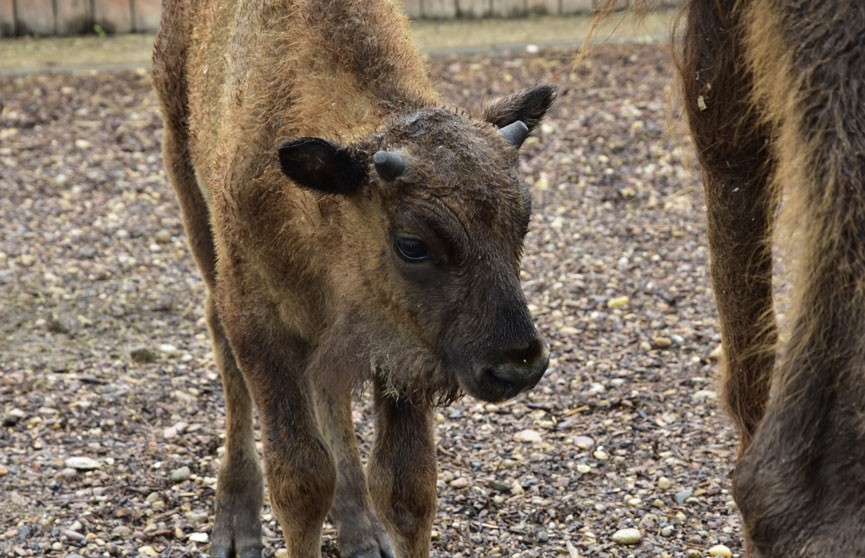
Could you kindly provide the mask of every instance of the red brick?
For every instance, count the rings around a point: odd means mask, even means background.
[[[133,27],[131,0],[93,0],[93,15],[94,23],[99,25],[105,32],[112,33],[126,33],[132,31]]]
[[[156,30],[159,24],[161,11],[161,0],[134,0],[133,5],[133,23],[135,32],[151,32]]]
[[[16,2],[16,26],[18,34],[49,35],[55,34],[55,27],[54,4],[53,0],[27,0]]]
[[[91,32],[93,27],[93,20],[91,10],[91,4],[90,0],[63,0],[56,3],[57,14],[56,15],[56,31],[57,35],[77,34]]]
[[[7,37],[15,35],[15,26],[14,15],[13,0],[0,0],[0,37]]]

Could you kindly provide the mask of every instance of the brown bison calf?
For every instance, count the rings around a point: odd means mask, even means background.
[[[549,350],[533,324],[519,282],[519,259],[530,216],[530,193],[518,175],[518,147],[551,105],[554,89],[540,85],[494,103],[479,121],[439,106],[418,56],[409,44],[407,23],[394,2],[370,0],[166,0],[154,52],[154,80],[164,116],[164,160],[181,206],[190,245],[208,288],[206,312],[227,403],[227,435],[218,483],[212,550],[213,556],[259,556],[262,549],[259,519],[263,488],[253,435],[253,403],[260,415],[270,499],[292,557],[320,556],[320,529],[328,513],[337,527],[343,557],[427,557],[435,505],[436,469],[432,406],[463,391],[486,401],[502,401],[536,385],[546,369]],[[364,474],[350,410],[352,389],[367,378],[374,386],[377,436]]]
[[[704,171],[713,277],[727,362],[724,398],[741,431],[740,458],[734,478],[734,496],[743,515],[750,557],[768,558],[803,556],[834,558],[865,556],[865,3],[857,1],[749,0],[689,0],[681,70],[690,124]],[[782,244],[793,251],[786,264],[793,269],[793,293],[787,313],[788,333],[779,336],[773,311],[772,238],[779,206]]]

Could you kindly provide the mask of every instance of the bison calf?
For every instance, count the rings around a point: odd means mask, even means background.
[[[532,322],[519,282],[519,259],[530,216],[530,193],[518,174],[518,147],[552,104],[554,88],[540,85],[494,103],[479,120],[439,106],[419,58],[409,43],[407,22],[393,2],[373,0],[166,0],[154,52],[153,76],[164,117],[164,160],[179,201],[190,245],[208,288],[206,313],[226,397],[227,434],[218,483],[212,552],[214,556],[259,556],[262,550],[259,516],[264,488],[253,436],[253,404],[260,414],[271,503],[283,529],[290,557],[320,556],[320,529],[327,514],[338,527],[343,557],[427,557],[434,511],[436,471],[432,408],[462,390],[485,401],[502,401],[536,385],[547,367],[548,349]],[[377,434],[365,475],[351,418],[351,389],[366,379],[374,385]]]

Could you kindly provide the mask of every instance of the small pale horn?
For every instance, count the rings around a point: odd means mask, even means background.
[[[402,155],[396,152],[386,151],[378,151],[373,155],[373,160],[376,170],[380,177],[386,181],[392,181],[404,174],[406,170],[407,166],[406,162]]]
[[[500,129],[499,132],[504,138],[516,148],[519,149],[529,134],[529,130],[527,126],[524,122],[518,120]]]

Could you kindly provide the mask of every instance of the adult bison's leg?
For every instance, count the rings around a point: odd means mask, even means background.
[[[366,478],[361,462],[359,449],[351,412],[351,385],[321,382],[316,387],[316,410],[322,434],[330,449],[336,465],[337,481],[333,506],[330,513],[331,519],[339,530],[339,545],[342,558],[394,558],[393,551],[387,533],[373,511]],[[321,376],[329,378],[326,373]]]
[[[683,41],[680,64],[686,112],[702,167],[707,207],[709,243],[712,257],[711,274],[719,313],[722,341],[726,357],[723,397],[741,433],[740,455],[749,444],[766,408],[777,336],[772,300],[772,254],[769,239],[777,206],[777,195],[770,185],[773,163],[769,153],[770,132],[752,105],[752,79],[744,58],[742,14],[744,3],[738,0],[691,0],[687,8],[687,26]]]
[[[431,531],[436,505],[436,495],[435,491],[437,471],[433,430],[433,414],[431,405],[414,403],[386,395],[377,384],[375,397],[376,409],[376,436],[368,471],[370,489],[376,510],[389,532],[396,549],[396,556],[400,558],[424,558],[429,556]]]

